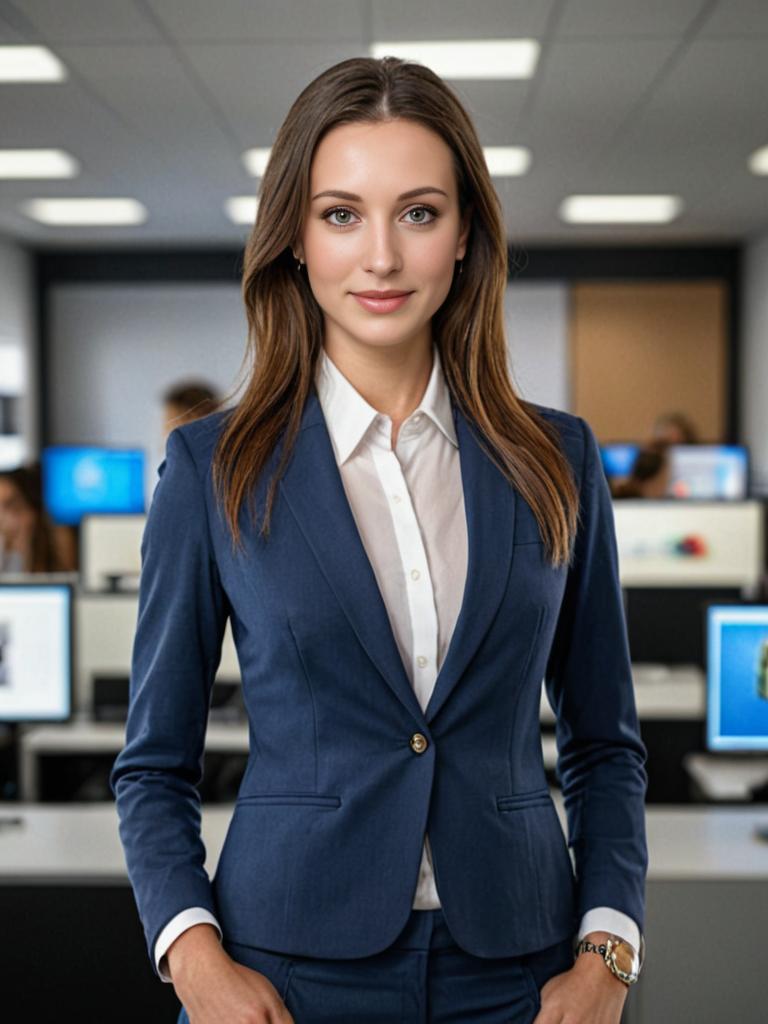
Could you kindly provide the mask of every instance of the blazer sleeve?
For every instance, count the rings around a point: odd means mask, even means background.
[[[574,853],[578,916],[600,906],[612,907],[634,918],[642,932],[644,925],[645,879],[648,861],[644,811],[647,786],[647,751],[642,741],[636,709],[628,639],[619,578],[617,548],[612,501],[593,430],[583,418],[577,416],[584,438],[580,493],[580,521],[556,629],[545,672],[545,687],[556,719],[557,763],[568,827],[568,842]]]
[[[141,565],[137,625],[132,650],[129,705],[125,744],[111,767],[109,783],[116,800],[120,837],[152,967],[160,977],[153,955],[157,938],[166,924],[183,909],[197,906],[217,915],[210,879],[204,868],[206,853],[200,834],[201,810],[198,786],[202,778],[204,746],[212,686],[219,662],[229,607],[212,552],[203,484],[181,429],[170,432],[141,542]]]

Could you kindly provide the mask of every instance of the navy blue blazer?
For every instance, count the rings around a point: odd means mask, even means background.
[[[235,554],[210,482],[212,453],[226,410],[180,427],[171,432],[141,542],[142,568],[126,742],[110,772],[129,874],[151,959],[160,930],[180,910],[199,905],[216,915],[227,939],[288,954],[341,958],[367,957],[389,946],[411,912],[425,829],[430,837],[436,881],[446,921],[458,944],[477,957],[522,955],[575,935],[582,913],[595,906],[612,906],[644,924],[646,750],[639,733],[620,587],[612,505],[594,434],[584,418],[537,405],[556,427],[580,488],[580,522],[573,567],[551,568],[531,508],[481,449],[474,429],[454,403],[468,531],[468,571],[460,613],[428,706],[422,713],[398,651],[385,607],[345,494],[315,387],[305,406],[293,456],[276,494],[270,536],[265,542],[241,508],[244,552]],[[250,753],[214,878],[205,873],[198,790],[211,692],[228,615],[238,653],[250,738]],[[558,763],[575,869],[548,790],[540,739],[541,679],[556,716]],[[268,479],[282,449],[278,444],[254,494],[261,515]]]

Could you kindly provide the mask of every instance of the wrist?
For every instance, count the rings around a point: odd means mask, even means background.
[[[209,958],[213,955],[223,952],[218,932],[214,926],[208,923],[199,923],[190,927],[180,934],[169,947],[165,954],[165,960],[168,971],[174,983],[182,982],[190,967],[199,966],[201,958]]]

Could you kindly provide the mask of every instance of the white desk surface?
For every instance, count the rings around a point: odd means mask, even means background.
[[[84,718],[61,724],[57,723],[26,727],[20,732],[20,745],[23,751],[39,753],[58,752],[93,753],[117,753],[125,743],[125,723],[97,722]],[[248,752],[248,728],[247,724],[208,723],[205,748],[216,751]]]
[[[0,821],[20,817],[22,826],[0,825],[0,884],[128,884],[119,832],[116,806],[110,802],[78,804],[29,804],[0,802]],[[684,806],[649,808],[646,812],[649,858],[649,880],[756,879],[768,880],[768,843],[753,838],[754,826],[768,826],[768,810]],[[206,871],[213,873],[233,811],[233,804],[205,806],[202,817],[202,836],[207,852]],[[559,791],[552,791],[563,830],[566,818]]]

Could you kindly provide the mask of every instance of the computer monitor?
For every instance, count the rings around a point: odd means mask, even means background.
[[[85,513],[141,513],[145,512],[144,491],[144,452],[139,449],[125,449],[61,445],[43,448],[42,455],[43,495],[46,508],[55,523],[77,526]]]
[[[90,591],[116,591],[137,590],[141,567],[141,543],[147,517],[143,514],[126,514],[96,515],[88,513],[82,516],[80,535],[80,569],[82,589]]]
[[[747,447],[742,445],[708,444],[681,445],[669,445],[668,453],[670,473],[665,497],[673,499],[704,500],[743,500],[749,495],[749,452]],[[611,443],[600,446],[602,465],[609,482],[617,482],[630,474],[641,445],[637,443]]]
[[[0,723],[66,722],[72,715],[73,665],[73,584],[60,582],[4,582],[0,583]]]
[[[717,444],[711,445],[671,445],[670,450],[670,476],[668,491],[670,497],[688,499],[726,499],[741,500],[748,496],[749,478],[749,464],[748,451],[745,446]]]
[[[611,443],[600,445],[600,451],[602,463],[605,474],[610,481],[628,476],[631,472],[640,447],[638,443]]]
[[[705,610],[707,642],[707,721],[706,738],[707,748],[712,751],[768,751],[768,604],[735,603],[731,604],[709,604]]]

